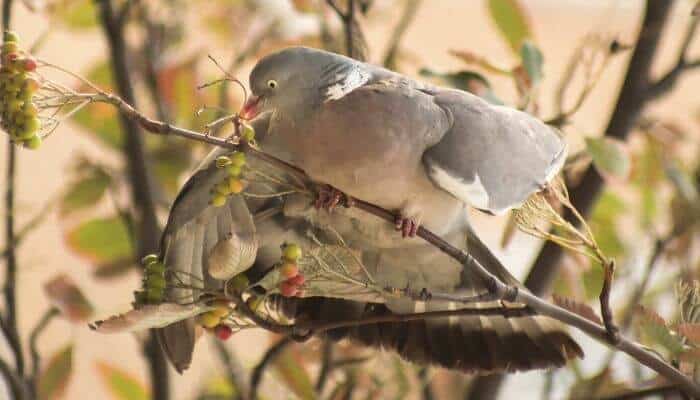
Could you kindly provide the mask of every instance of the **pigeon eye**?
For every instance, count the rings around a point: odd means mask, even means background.
[[[272,89],[273,89],[277,88],[278,84],[277,81],[273,80],[268,80],[267,82],[267,86]]]

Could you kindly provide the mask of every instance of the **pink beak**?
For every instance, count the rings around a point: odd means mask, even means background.
[[[243,107],[240,113],[240,117],[245,120],[250,120],[254,118],[254,117],[258,115],[259,111],[257,107],[260,102],[261,98],[260,96],[251,95],[246,102]]]

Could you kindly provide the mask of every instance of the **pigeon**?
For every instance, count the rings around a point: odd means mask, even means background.
[[[256,139],[263,151],[303,169],[314,182],[324,185],[325,198],[313,207],[307,197],[291,195],[265,202],[232,195],[221,211],[214,212],[206,200],[217,172],[213,161],[226,150],[215,149],[182,189],[171,210],[161,246],[166,265],[182,269],[218,288],[222,284],[207,274],[208,252],[231,231],[253,231],[258,242],[257,257],[248,271],[251,276],[267,270],[280,256],[280,244],[286,240],[308,245],[308,229],[331,230],[357,251],[375,280],[381,285],[471,296],[486,291],[484,283],[474,272],[414,236],[421,225],[468,253],[503,282],[526,290],[479,238],[469,223],[468,207],[499,215],[522,205],[533,194],[544,189],[560,171],[566,157],[566,144],[556,131],[529,114],[511,108],[491,104],[469,93],[423,83],[385,69],[322,50],[291,46],[261,59],[250,74],[251,95],[239,114],[256,128]],[[389,322],[335,329],[324,333],[335,341],[345,338],[365,345],[395,351],[405,359],[473,373],[511,372],[562,366],[570,359],[583,356],[583,351],[559,323],[542,315],[505,318],[501,316],[452,316],[405,322]],[[277,307],[289,317],[317,321],[500,305],[496,302],[463,304],[447,301],[417,301],[405,298],[388,298],[381,302],[326,297],[290,298],[273,295]],[[159,338],[167,357],[180,373],[190,365],[195,339],[195,322],[183,321],[160,330]],[[400,215],[393,224],[353,208],[335,207],[339,193],[374,203]],[[254,216],[268,208],[282,209],[273,218],[251,225],[242,208]]]

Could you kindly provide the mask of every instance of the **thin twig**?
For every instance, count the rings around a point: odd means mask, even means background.
[[[655,99],[666,93],[674,87],[678,79],[684,71],[700,67],[700,59],[694,60],[688,60],[688,51],[699,26],[700,22],[700,18],[691,15],[691,20],[680,48],[678,59],[675,66],[665,75],[649,85],[646,94],[646,99],[651,100]]]
[[[39,336],[44,332],[46,328],[53,318],[60,314],[59,309],[52,307],[45,312],[40,320],[31,332],[29,338],[29,347],[32,363],[32,372],[28,380],[29,380],[30,389],[35,397],[36,394],[38,379],[41,366],[40,363],[40,355],[38,351],[37,344]]]
[[[286,348],[288,346],[294,342],[290,337],[284,337],[268,349],[259,363],[255,367],[251,376],[250,385],[250,394],[249,398],[252,400],[258,400],[258,389],[262,379],[265,370]]]
[[[247,380],[242,366],[232,350],[227,348],[223,341],[219,340],[214,340],[214,344],[218,355],[225,368],[227,377],[233,387],[238,395],[237,398],[241,400],[245,400],[249,399],[250,390],[248,386],[248,380]]]
[[[334,343],[329,339],[325,338],[323,341],[321,362],[321,366],[318,377],[316,382],[315,387],[316,392],[320,395],[322,393],[326,383],[330,374],[331,366],[333,362],[333,349]]]
[[[395,67],[397,55],[400,49],[400,43],[412,21],[413,21],[422,2],[422,0],[407,0],[404,7],[400,20],[390,36],[389,44],[382,63],[385,67],[392,69]]]

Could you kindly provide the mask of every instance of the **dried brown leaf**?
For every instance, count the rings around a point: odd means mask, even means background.
[[[601,320],[592,308],[588,305],[563,296],[553,295],[553,300],[555,304],[591,321],[597,324],[602,324]]]

